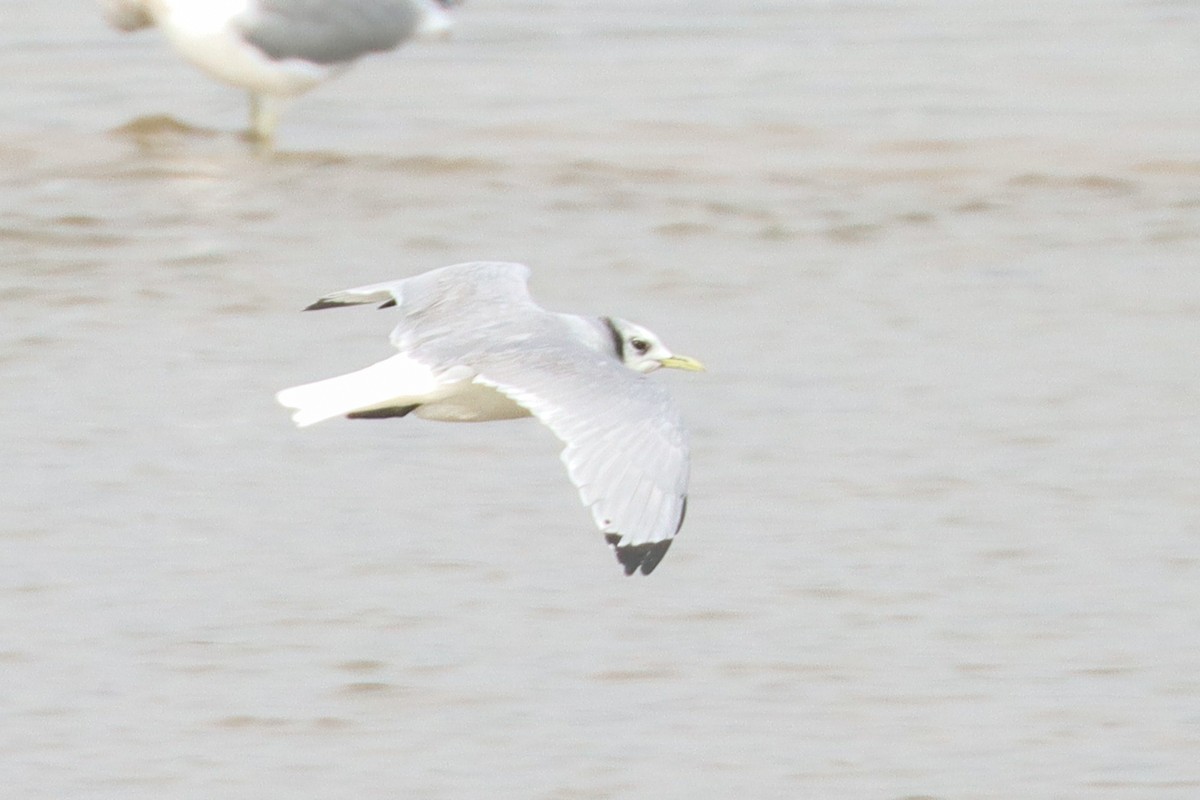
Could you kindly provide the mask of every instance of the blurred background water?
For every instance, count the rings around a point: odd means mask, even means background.
[[[0,752],[6,796],[26,798],[953,798],[1194,798],[1200,790],[1200,160],[1200,6],[1192,2],[605,2],[474,1],[460,9],[455,37],[375,58],[299,100],[282,120],[277,155],[261,158],[240,139],[245,97],[184,65],[154,32],[127,38],[107,29],[92,4],[9,2],[0,29],[0,554]],[[479,426],[336,421],[298,432],[271,397],[278,388],[363,366],[389,353],[386,311],[296,312],[324,292],[472,259],[517,259],[534,267],[533,293],[548,308],[634,318],[711,368],[705,375],[664,375],[694,434],[692,505],[683,535],[651,578],[622,577],[561,469],[555,439],[532,420]]]

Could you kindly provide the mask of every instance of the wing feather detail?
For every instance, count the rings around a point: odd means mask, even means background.
[[[520,368],[482,367],[476,381],[495,388],[529,410],[565,444],[562,459],[584,505],[588,507],[598,528],[612,545],[627,573],[652,571],[679,530],[685,508],[689,466],[688,446],[679,413],[667,392],[646,378],[615,363],[589,362],[585,369],[531,368],[527,363]]]

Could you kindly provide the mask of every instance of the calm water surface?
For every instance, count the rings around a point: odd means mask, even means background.
[[[237,136],[245,99],[183,65],[155,34],[119,37],[88,3],[7,3],[0,35],[0,555],[0,759],[6,796],[25,798],[872,798],[1192,798],[1200,796],[1200,63],[1200,9],[1188,2],[607,2],[476,1],[461,9],[456,37],[373,59],[297,102],[282,122],[278,155],[259,158]],[[385,311],[296,312],[325,292],[480,257],[532,264],[535,294],[547,307],[635,318],[711,367],[705,375],[665,375],[694,432],[694,494],[685,532],[652,578],[624,579],[565,479],[553,437],[533,421],[476,426],[336,421],[298,432],[271,397],[278,388],[366,365],[389,353]]]

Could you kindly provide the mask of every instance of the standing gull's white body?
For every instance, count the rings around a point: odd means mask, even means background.
[[[271,143],[283,103],[343,71],[362,56],[395,48],[413,36],[443,34],[451,24],[443,8],[452,0],[101,0],[109,23],[125,32],[156,25],[185,59],[221,81],[248,90],[251,100],[251,133],[264,142]]]
[[[535,415],[566,444],[562,457],[583,501],[628,574],[648,574],[657,566],[682,524],[686,508],[689,463],[686,437],[678,412],[666,391],[645,376],[660,367],[702,370],[696,360],[672,354],[650,331],[621,319],[583,317],[546,311],[535,304],[527,292],[528,269],[516,263],[482,262],[445,267],[404,280],[361,287],[331,294],[309,306],[309,310],[373,302],[396,307],[402,318],[390,338],[401,353],[357,372],[284,390],[276,396],[301,427],[340,415],[358,419],[415,416],[441,421],[487,421]]]

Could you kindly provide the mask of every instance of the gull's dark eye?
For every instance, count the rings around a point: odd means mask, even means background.
[[[650,348],[650,344],[642,338],[632,338],[629,343],[638,354],[641,355],[645,354]]]

